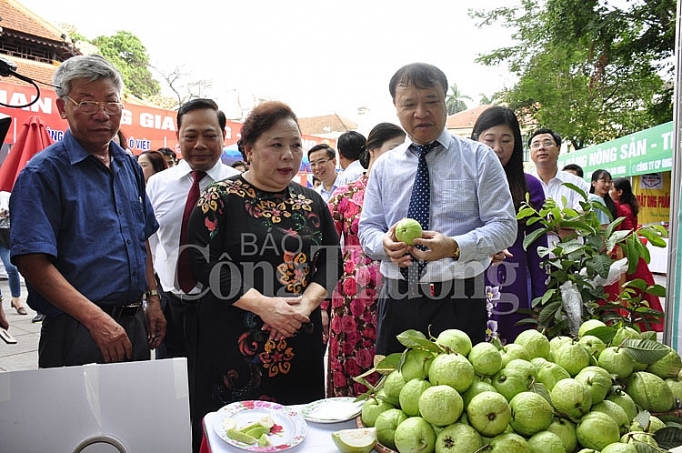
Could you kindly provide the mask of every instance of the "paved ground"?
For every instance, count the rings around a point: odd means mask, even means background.
[[[37,351],[40,332],[40,324],[33,324],[31,321],[36,313],[24,303],[29,315],[23,316],[17,314],[15,310],[10,307],[10,295],[8,283],[7,279],[0,279],[0,287],[4,298],[3,307],[10,323],[10,327],[9,332],[18,340],[17,344],[9,345],[0,339],[0,371],[12,371],[32,369],[37,369]],[[655,274],[655,278],[658,283],[665,286],[666,280],[665,275]],[[26,290],[22,283],[22,300],[25,300],[26,294]]]
[[[10,305],[11,296],[7,279],[1,279],[0,283],[3,299],[3,307],[10,325],[9,331],[17,340],[17,344],[7,344],[0,339],[0,371],[12,371],[32,369],[37,369],[37,351],[40,332],[41,324],[34,324],[30,321],[37,314],[25,304],[26,290],[22,282],[22,290],[21,297],[29,315],[21,316]]]

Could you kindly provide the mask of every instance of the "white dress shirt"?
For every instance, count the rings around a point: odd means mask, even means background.
[[[565,183],[570,183],[579,187],[587,193],[589,193],[590,187],[589,183],[583,179],[571,173],[562,170],[558,170],[555,176],[546,184],[537,173],[535,169],[531,174],[541,181],[546,198],[551,198],[557,203],[561,205],[563,197],[566,197],[567,204],[563,207],[569,207],[575,209],[581,209],[580,202],[585,200],[579,193],[572,189],[563,185]]]
[[[346,185],[360,178],[366,170],[362,165],[359,160],[355,160],[346,167],[343,171],[337,178],[335,185],[339,187]]]
[[[420,282],[443,282],[451,280],[472,277],[483,272],[490,265],[490,256],[510,246],[516,241],[517,223],[512,199],[504,170],[493,150],[480,143],[455,136],[444,130],[437,139],[439,145],[426,155],[431,184],[429,229],[454,238],[460,247],[460,258],[456,261],[450,258],[429,262]],[[381,260],[381,274],[392,279],[403,279],[398,266],[390,261],[383,248],[383,236],[392,225],[407,215],[419,157],[409,147],[412,143],[408,137],[405,143],[382,155],[373,165],[366,190],[359,226],[359,235],[362,247],[369,257]]]
[[[158,231],[149,238],[153,259],[154,268],[159,278],[164,291],[169,291],[177,295],[183,294],[177,281],[177,265],[181,226],[185,206],[188,193],[193,183],[192,170],[187,162],[183,160],[178,165],[157,173],[150,177],[147,186],[147,194],[152,206],[159,225]],[[207,176],[200,180],[200,188],[202,192],[213,182],[222,180],[239,173],[239,171],[219,161],[207,172]],[[191,293],[200,293],[200,282]]]

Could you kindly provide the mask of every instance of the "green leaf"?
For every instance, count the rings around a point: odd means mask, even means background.
[[[547,233],[545,229],[538,229],[525,236],[523,243],[524,250],[527,250],[528,246],[530,245],[543,235]]]
[[[647,229],[641,228],[637,233],[642,236],[646,238],[653,246],[660,247],[665,247],[667,243],[658,233]]]
[[[622,343],[621,347],[636,361],[647,364],[651,364],[664,357],[669,352],[669,348],[662,344],[652,340],[632,339],[627,339]]]
[[[551,324],[550,322],[556,315],[557,311],[561,310],[562,305],[561,301],[556,301],[546,305],[541,311],[538,318],[538,321],[540,325],[546,326]]]
[[[585,335],[591,335],[596,337],[603,341],[606,344],[610,343],[615,336],[619,328],[612,326],[601,326],[592,329],[586,332],[585,331]]]
[[[376,370],[382,374],[387,374],[394,370],[398,369],[401,359],[403,353],[394,353],[387,356],[380,361],[376,366]]]
[[[656,341],[657,337],[657,332],[655,331],[645,331],[640,334],[641,339],[645,340],[649,340]]]
[[[682,445],[682,429],[675,427],[670,427],[666,426],[666,427],[660,429],[655,433],[654,437],[659,447],[665,450],[669,450],[677,447]]]
[[[413,329],[409,329],[397,335],[397,338],[400,343],[407,348],[418,348],[423,349],[434,352],[440,352],[440,347],[433,342],[427,339],[423,333],[419,331]]]

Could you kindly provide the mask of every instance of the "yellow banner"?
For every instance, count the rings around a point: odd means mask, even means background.
[[[636,196],[640,204],[640,211],[638,217],[639,224],[642,225],[653,223],[662,223],[667,225],[669,221],[670,201],[671,172],[667,171],[665,172],[633,176],[632,181],[633,192]]]

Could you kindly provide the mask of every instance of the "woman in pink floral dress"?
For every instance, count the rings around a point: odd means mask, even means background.
[[[337,189],[330,200],[329,205],[337,231],[343,242],[344,271],[332,296],[330,311],[327,396],[331,397],[340,396],[356,396],[367,391],[366,386],[352,379],[373,368],[377,310],[376,301],[381,278],[379,263],[368,258],[362,250],[358,236],[358,224],[363,204],[367,179],[373,163],[381,154],[403,143],[406,133],[398,126],[391,123],[380,123],[371,130],[365,148],[360,157],[360,161],[367,170],[361,178]],[[366,378],[368,382],[375,384],[378,376],[374,374]]]

